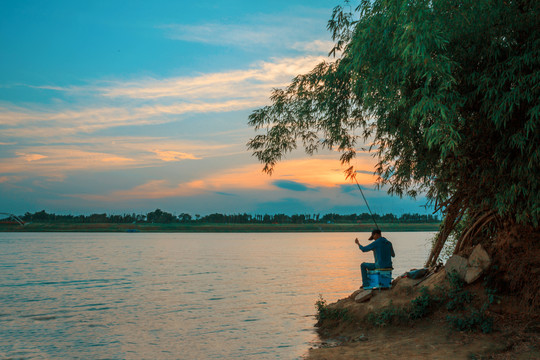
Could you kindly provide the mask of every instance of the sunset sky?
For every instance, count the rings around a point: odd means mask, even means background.
[[[157,208],[177,214],[242,213],[360,213],[368,211],[356,186],[345,179],[338,153],[321,153],[312,157],[296,152],[278,165],[272,177],[262,173],[262,165],[247,151],[246,142],[256,134],[247,124],[247,117],[254,109],[266,105],[272,88],[285,86],[295,75],[308,71],[327,56],[332,44],[326,24],[337,1],[206,1],[58,1],[0,1],[0,211],[18,214],[43,210],[56,213],[145,213]],[[424,208],[425,199],[398,199],[374,188],[373,166],[375,161],[370,154],[362,154],[354,165],[364,171],[358,176],[373,211],[380,213],[431,213]]]

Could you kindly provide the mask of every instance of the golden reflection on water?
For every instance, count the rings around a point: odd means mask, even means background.
[[[361,286],[360,262],[373,260],[372,253],[362,253],[354,243],[354,238],[366,239],[370,234],[337,233],[196,234],[2,234],[0,238],[0,280],[3,285],[0,289],[0,325],[5,330],[0,345],[0,354],[31,358],[37,351],[47,358],[190,359],[201,358],[208,359],[239,358],[243,359],[296,358],[303,354],[315,338],[314,325],[315,302],[321,294],[329,303],[348,295]],[[394,262],[394,277],[412,267],[421,266],[427,254],[429,233],[383,233],[393,243],[397,256]]]

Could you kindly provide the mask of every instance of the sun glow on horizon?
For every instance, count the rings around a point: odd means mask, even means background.
[[[344,170],[335,166],[340,163],[335,159],[307,158],[309,159],[288,160],[281,163],[272,176],[262,173],[260,164],[252,164],[226,170],[220,173],[213,173],[205,177],[185,182],[176,183],[162,179],[151,180],[145,183],[129,189],[114,191],[104,195],[75,194],[71,196],[92,200],[97,200],[109,202],[130,199],[154,199],[193,196],[206,193],[217,192],[236,192],[249,190],[273,192],[277,189],[275,185],[276,181],[284,180],[300,184],[308,189],[327,188],[332,188],[353,183],[345,178]],[[358,180],[362,185],[371,186],[375,183],[376,177],[368,174],[358,173]],[[366,159],[364,166],[370,166]]]

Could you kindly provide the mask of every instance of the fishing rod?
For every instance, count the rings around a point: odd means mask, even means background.
[[[373,214],[371,211],[368,203],[366,197],[365,197],[361,187],[358,182],[355,175],[353,177],[358,187],[365,202],[369,212],[375,225],[378,230],[379,228],[378,224],[377,224]]]

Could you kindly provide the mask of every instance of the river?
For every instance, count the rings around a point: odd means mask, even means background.
[[[361,285],[359,263],[373,260],[372,253],[361,253],[353,240],[357,235],[363,245],[368,244],[369,233],[128,233],[0,233],[0,358],[37,359],[299,359],[317,339],[314,326],[315,303],[320,295],[329,302],[348,296]],[[382,233],[393,243],[396,254],[394,276],[416,267],[421,267],[426,260],[433,233],[423,232]]]

